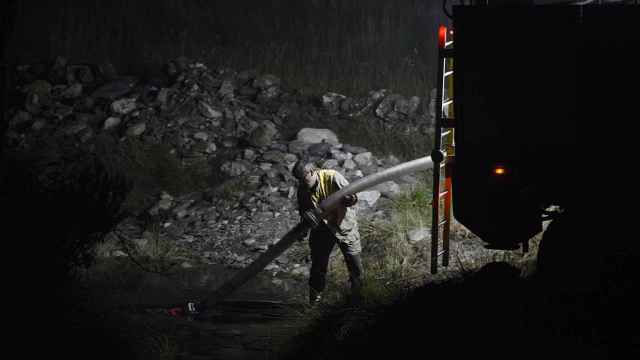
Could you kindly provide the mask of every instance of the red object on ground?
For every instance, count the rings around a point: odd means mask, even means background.
[[[180,317],[183,316],[183,309],[179,307],[175,307],[175,308],[168,309],[167,312],[170,316],[176,317]]]

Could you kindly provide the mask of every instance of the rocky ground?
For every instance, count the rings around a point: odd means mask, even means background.
[[[21,66],[16,69],[16,85],[13,99],[22,102],[10,110],[9,147],[30,151],[42,138],[54,138],[91,146],[98,135],[106,135],[122,141],[128,138],[136,138],[145,143],[166,143],[183,164],[202,164],[224,182],[207,190],[179,195],[162,191],[156,195],[156,202],[141,214],[127,218],[107,238],[107,242],[130,244],[126,249],[117,246],[103,247],[100,255],[106,257],[130,256],[143,252],[157,242],[176,244],[176,253],[185,254],[179,264],[184,269],[205,264],[223,265],[236,269],[245,267],[299,221],[295,205],[295,181],[289,172],[297,159],[306,158],[325,168],[337,169],[352,181],[400,163],[396,156],[375,154],[365,148],[342,143],[333,130],[302,127],[320,118],[338,122],[362,115],[396,130],[427,136],[433,120],[433,99],[401,96],[385,89],[370,92],[367,97],[351,98],[335,93],[327,93],[319,97],[303,96],[273,75],[227,69],[209,69],[203,64],[181,57],[168,63],[164,77],[149,79],[118,75],[111,65],[73,64],[60,57],[51,64],[34,64]],[[359,193],[359,214],[363,221],[388,219],[390,202],[402,193],[409,191],[421,180],[417,174],[390,181]],[[292,248],[264,270],[274,276],[280,273],[308,276],[308,261],[306,252],[301,245]],[[483,253],[482,258],[506,256],[502,253],[489,252],[469,241],[468,250],[458,258],[469,264],[467,268],[478,268],[473,255]],[[426,227],[408,230],[407,238],[419,252],[425,249],[429,232]],[[462,240],[473,237],[467,231],[453,233]],[[154,226],[149,226],[149,217],[153,218]],[[454,246],[466,246],[464,241]]]

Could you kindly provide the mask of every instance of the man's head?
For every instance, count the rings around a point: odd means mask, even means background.
[[[308,188],[312,188],[318,182],[318,177],[316,173],[317,167],[312,163],[307,162],[303,160],[299,160],[294,166],[292,170],[293,175],[300,183],[305,185]]]

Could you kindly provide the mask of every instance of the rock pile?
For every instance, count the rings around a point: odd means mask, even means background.
[[[247,264],[299,221],[295,206],[295,182],[289,170],[299,158],[306,158],[325,168],[336,169],[352,180],[400,163],[393,155],[380,160],[365,148],[340,143],[338,136],[329,129],[302,128],[291,138],[284,138],[283,131],[291,132],[286,119],[296,116],[326,117],[370,115],[388,123],[399,121],[409,125],[428,125],[429,117],[421,107],[427,101],[416,97],[408,99],[384,90],[372,91],[367,98],[354,99],[330,92],[317,99],[302,96],[273,75],[227,69],[212,70],[200,63],[179,57],[168,64],[165,78],[144,81],[131,76],[119,76],[110,65],[69,64],[65,59],[59,58],[48,67],[38,64],[17,67],[17,106],[12,108],[8,136],[10,146],[29,151],[38,139],[55,137],[74,143],[90,144],[97,134],[107,134],[122,140],[132,136],[144,142],[169,144],[172,150],[185,164],[199,162],[205,164],[223,148],[230,150],[231,156],[213,171],[224,174],[226,190],[213,189],[208,193],[195,193],[179,197],[163,192],[149,214],[163,219],[161,234],[202,255],[204,261],[241,267]],[[389,181],[375,189],[360,193],[362,214],[376,214],[376,206],[400,193],[401,185]],[[150,236],[137,219],[129,218],[122,225],[121,230],[140,243]],[[270,270],[302,272],[301,259],[289,259],[284,255]],[[402,186],[407,186],[417,181],[415,177],[407,176]]]
[[[118,76],[111,65],[68,64],[65,59],[59,58],[48,67],[41,64],[19,66],[16,70],[15,102],[22,104],[11,109],[8,136],[10,146],[28,150],[34,139],[55,136],[67,137],[72,141],[87,143],[99,133],[108,133],[120,138],[134,137],[146,142],[170,144],[173,150],[185,163],[210,159],[221,148],[264,149],[282,138],[282,129],[290,130],[287,119],[303,115],[314,119],[341,116],[353,116],[367,114],[390,126],[400,125],[406,131],[418,130],[424,131],[430,127],[433,115],[428,100],[415,97],[408,99],[385,90],[372,91],[367,98],[356,99],[333,93],[324,94],[319,101],[289,88],[278,78],[270,74],[259,75],[254,71],[236,71],[229,69],[212,70],[200,63],[181,58],[169,62],[165,78],[145,80],[130,76]],[[291,153],[301,153],[300,144],[294,144]],[[319,154],[324,148],[315,147],[312,151]]]

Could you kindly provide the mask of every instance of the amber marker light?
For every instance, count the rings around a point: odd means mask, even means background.
[[[507,174],[507,170],[504,166],[500,165],[496,165],[493,170],[493,174],[496,175],[500,176],[505,175]]]

